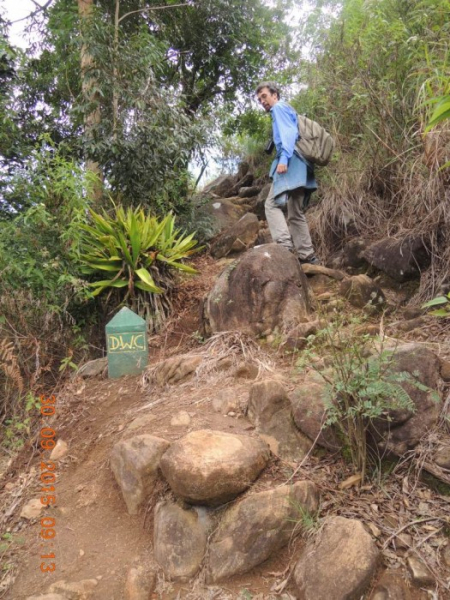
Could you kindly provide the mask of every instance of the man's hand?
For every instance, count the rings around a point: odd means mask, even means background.
[[[288,170],[288,166],[285,164],[278,164],[276,170],[277,173],[279,174],[283,174],[287,172]]]

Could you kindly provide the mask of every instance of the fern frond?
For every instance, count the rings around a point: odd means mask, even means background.
[[[18,360],[14,350],[14,346],[13,342],[9,341],[5,338],[0,340],[0,369],[3,371],[7,378],[11,380],[19,391],[19,393],[23,393],[24,387],[24,381],[19,366]]]

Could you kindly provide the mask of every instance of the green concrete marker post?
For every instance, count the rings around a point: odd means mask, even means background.
[[[135,375],[141,373],[147,365],[148,359],[148,349],[146,329],[146,321],[126,307],[119,311],[105,327],[107,342],[108,368],[108,378],[117,378],[123,375]]]

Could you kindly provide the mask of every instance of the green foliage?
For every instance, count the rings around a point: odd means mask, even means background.
[[[288,65],[292,50],[291,28],[283,21],[292,3],[288,1],[269,6],[260,0],[198,0],[194,4],[177,9],[153,13],[155,36],[167,45],[164,79],[172,85],[180,86],[186,102],[186,109],[191,115],[201,111],[207,111],[211,105],[235,102],[239,95],[251,95],[259,79],[265,79],[269,72],[281,72]],[[150,5],[157,4],[157,0],[153,0]]]
[[[300,110],[320,119],[328,128],[337,127],[343,151],[365,151],[367,161],[376,171],[389,161],[394,161],[417,143],[411,133],[420,126],[421,115],[417,113],[418,107],[424,105],[417,101],[421,93],[429,93],[432,86],[425,86],[432,73],[445,72],[450,24],[444,16],[449,9],[446,0],[427,0],[411,3],[400,0],[381,0],[375,3],[363,0],[343,0],[341,10],[317,11],[303,23],[302,35],[307,33],[311,45],[314,49],[315,62],[303,62],[301,79],[309,85],[299,93],[295,103]]]
[[[2,440],[2,444],[7,448],[11,450],[16,450],[21,449],[30,436],[31,432],[31,428],[35,421],[40,408],[40,400],[32,392],[28,392],[22,400],[23,404],[23,410],[19,411],[11,418],[5,420],[3,425]]]
[[[146,316],[151,326],[156,328],[170,312],[170,303],[169,294],[174,285],[174,272],[179,271],[189,273],[196,273],[195,269],[183,263],[183,260],[199,250],[193,233],[188,235],[175,228],[175,217],[170,213],[161,220],[144,212],[140,207],[125,210],[120,206],[115,208],[114,215],[110,216],[104,211],[102,215],[90,210],[92,224],[83,224],[79,226],[82,231],[79,250],[76,256],[85,275],[108,277],[90,283],[93,297],[107,290],[110,296],[113,290],[121,290],[120,303],[131,302],[133,308]]]
[[[427,131],[441,122],[450,118],[450,95],[446,95],[439,98],[433,99],[433,103],[436,105],[432,114],[429,121],[426,131]]]
[[[436,309],[432,310],[429,314],[439,317],[450,318],[450,292],[446,296],[439,296],[429,301],[422,305],[422,308],[433,308],[437,306],[441,306],[441,308]]]
[[[408,372],[399,372],[394,369],[393,352],[385,349],[381,341],[376,342],[368,335],[363,335],[354,332],[354,327],[361,322],[356,318],[348,321],[341,315],[314,336],[310,336],[306,350],[302,354],[297,364],[303,370],[307,365],[315,369],[312,359],[315,351],[327,352],[331,359],[332,369],[325,371],[316,370],[327,384],[326,411],[325,427],[334,427],[349,450],[352,462],[364,479],[369,458],[368,441],[368,433],[373,422],[380,419],[389,420],[389,415],[392,410],[401,409],[414,412],[415,407],[403,384],[408,383],[419,390],[429,390]]]
[[[46,136],[24,167],[11,178],[3,207],[3,218],[0,222],[0,291],[27,290],[44,298],[59,311],[67,302],[68,295],[76,295],[81,286],[68,252],[68,239],[77,239],[78,223],[84,220],[84,213],[87,206],[85,195],[92,182],[72,160],[65,157],[63,146],[57,151]]]
[[[105,180],[106,191],[120,197],[124,205],[147,205],[154,213],[163,214],[172,209],[177,213],[182,211],[187,194],[172,194],[175,180],[182,189],[189,162],[194,152],[211,144],[212,122],[205,121],[205,115],[224,100],[230,102],[243,93],[250,93],[258,79],[264,76],[268,68],[279,71],[286,61],[290,42],[289,27],[283,22],[286,6],[267,7],[261,0],[240,1],[200,0],[196,4],[162,10],[157,0],[108,2],[94,2],[91,18],[80,18],[76,3],[71,0],[55,0],[33,25],[39,30],[39,42],[18,65],[15,94],[9,97],[9,106],[20,119],[20,158],[26,157],[30,147],[44,131],[57,143],[65,141],[73,158],[84,158],[99,165]],[[90,67],[80,69],[83,59]]]

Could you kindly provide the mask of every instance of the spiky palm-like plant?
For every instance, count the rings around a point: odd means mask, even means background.
[[[124,210],[121,206],[115,208],[115,213],[111,216],[104,211],[102,215],[90,210],[92,224],[82,224],[77,257],[81,264],[82,272],[90,277],[94,296],[107,291],[109,298],[114,290],[123,290],[123,294],[119,294],[121,304],[129,303],[133,309],[146,319],[151,330],[156,330],[171,312],[170,294],[174,287],[176,271],[181,271],[195,274],[196,270],[181,261],[201,249],[194,238],[194,234],[187,235],[175,228],[175,216],[170,213],[161,220],[147,213],[140,207]]]

